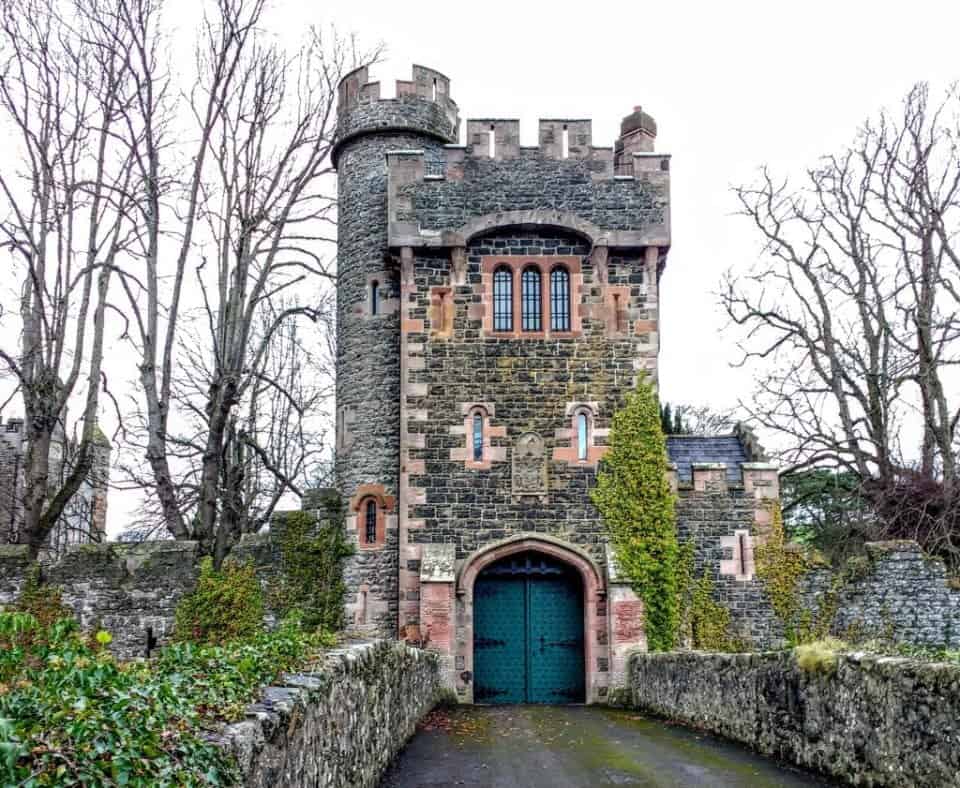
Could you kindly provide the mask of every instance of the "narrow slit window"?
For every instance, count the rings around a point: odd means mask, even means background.
[[[577,451],[579,460],[586,460],[588,457],[588,417],[586,413],[580,412],[577,417]]]
[[[379,282],[375,280],[370,284],[370,309],[371,315],[375,315],[379,314]]]
[[[483,416],[479,411],[473,414],[472,427],[472,454],[474,462],[481,462],[483,458]]]
[[[525,268],[522,274],[522,327],[524,331],[542,331],[542,312],[541,279],[540,271],[534,267]]]
[[[567,159],[569,156],[569,131],[568,126],[564,123],[562,131],[562,158]]]
[[[512,278],[512,271],[508,268],[498,268],[494,274],[493,294],[494,306],[494,331],[513,331]]]
[[[365,542],[368,544],[374,544],[377,540],[377,502],[371,499],[366,503],[365,512]]]
[[[488,154],[490,158],[495,158],[495,127],[491,124],[488,134]]]
[[[437,101],[437,79],[435,78],[433,79],[432,92],[432,97],[433,101]]]
[[[569,273],[565,268],[557,267],[551,273],[551,331],[570,331],[570,278]]]

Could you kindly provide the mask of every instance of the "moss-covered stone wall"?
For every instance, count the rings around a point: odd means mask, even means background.
[[[831,672],[806,672],[797,665],[792,651],[775,653],[731,654],[683,653],[637,654],[632,657],[629,669],[631,706],[739,741],[764,754],[826,773],[853,785],[955,787],[960,761],[955,721],[960,717],[960,670],[958,666],[852,654],[839,656]]]
[[[246,720],[228,726],[221,736],[222,744],[237,757],[246,785],[252,788],[298,788],[302,786],[369,788],[377,785],[382,772],[414,732],[417,721],[433,707],[440,693],[439,662],[437,656],[396,642],[379,642],[354,645],[329,653],[323,665],[311,673],[286,676],[283,685],[265,689],[262,701],[249,707]]]

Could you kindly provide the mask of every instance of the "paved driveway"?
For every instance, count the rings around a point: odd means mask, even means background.
[[[814,776],[786,768],[734,745],[642,717],[634,713],[597,707],[520,706],[474,707],[434,711],[385,775],[380,788],[446,788],[453,786],[493,788],[551,788],[662,787],[819,786],[830,785]]]

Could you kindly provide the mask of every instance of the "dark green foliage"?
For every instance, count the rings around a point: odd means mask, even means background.
[[[238,719],[263,686],[277,679],[281,673],[303,667],[319,651],[320,641],[291,624],[245,641],[216,646],[176,645],[163,650],[154,662],[117,663],[107,651],[91,646],[91,639],[81,636],[75,622],[65,618],[44,629],[30,614],[0,612],[0,637],[25,644],[28,633],[32,644],[0,652],[0,784],[40,786],[211,786],[236,784],[238,776],[235,765],[224,752],[201,735],[214,721]],[[110,639],[104,632],[92,640],[102,643]]]
[[[684,407],[678,406],[675,410],[670,403],[665,403],[660,409],[661,429],[665,435],[681,435],[690,434],[691,430],[687,425],[684,418]]]
[[[666,447],[656,395],[651,385],[642,379],[635,390],[627,394],[625,406],[613,416],[610,438],[610,449],[604,458],[591,497],[604,519],[621,568],[644,603],[645,625],[648,647],[651,651],[669,650],[674,644],[678,621],[677,588],[678,549],[673,495],[668,484]]]
[[[294,512],[286,514],[280,528],[281,568],[279,576],[270,590],[270,605],[282,618],[295,613],[307,629],[334,632],[342,627],[343,607],[346,588],[343,579],[343,561],[354,551],[347,540],[336,499],[327,499],[328,517],[319,523],[313,515],[307,512]]]
[[[785,475],[781,479],[784,524],[788,540],[814,547],[837,567],[851,556],[862,552],[864,542],[869,540],[866,506],[860,492],[860,481],[854,474],[818,468]]]
[[[213,644],[252,637],[262,631],[264,613],[263,594],[253,566],[248,564],[240,564],[227,560],[219,570],[215,569],[212,558],[207,557],[201,560],[199,577],[195,589],[180,600],[175,613],[175,640],[206,644]]]
[[[673,420],[672,409],[670,403],[666,403],[660,407],[661,429],[665,435],[673,433],[674,425]]]

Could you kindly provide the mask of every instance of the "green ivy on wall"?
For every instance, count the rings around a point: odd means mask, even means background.
[[[219,570],[215,568],[212,558],[208,556],[201,560],[198,580],[195,589],[180,599],[175,612],[175,640],[205,644],[220,644],[233,640],[249,639],[263,630],[264,606],[262,590],[252,564],[236,562],[226,559]]]
[[[354,552],[347,540],[340,511],[339,499],[326,500],[326,515],[319,523],[313,513],[300,511],[285,514],[280,528],[281,571],[270,589],[270,606],[283,618],[294,614],[308,630],[338,631],[343,625],[343,608],[346,589],[343,579],[343,560]]]
[[[596,485],[591,491],[591,498],[603,517],[622,572],[630,579],[635,591],[644,603],[647,644],[651,651],[669,650],[674,646],[678,620],[677,585],[678,544],[676,531],[674,495],[670,489],[667,474],[666,442],[661,426],[660,412],[656,394],[651,384],[641,378],[635,391],[628,393],[624,407],[613,416],[610,437],[610,447],[601,464]]]
[[[680,544],[677,577],[679,607],[677,643],[698,650],[718,652],[745,651],[746,644],[731,632],[731,615],[730,610],[714,599],[714,584],[706,570],[696,578],[695,569],[694,542],[690,540]]]

